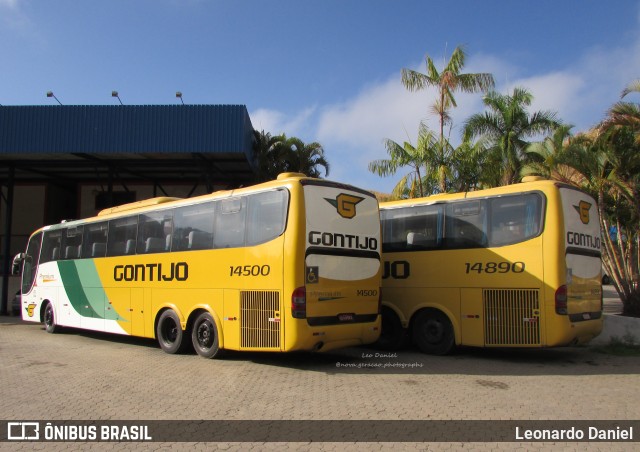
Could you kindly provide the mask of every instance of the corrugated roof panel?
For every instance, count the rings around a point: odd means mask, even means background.
[[[245,105],[103,105],[99,106],[0,106],[0,153],[193,153],[243,153],[250,159],[252,154],[252,126]]]

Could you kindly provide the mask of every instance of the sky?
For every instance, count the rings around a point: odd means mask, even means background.
[[[508,94],[515,87],[526,87],[535,97],[529,111],[547,110],[556,112],[563,122],[574,125],[574,132],[584,131],[599,122],[627,85],[640,77],[640,1],[623,0],[535,0],[314,0],[0,0],[0,105],[52,105],[56,100],[45,96],[51,90],[63,105],[118,105],[110,93],[116,89],[124,105],[179,104],[175,91],[180,91],[186,104],[246,104],[254,128],[276,135],[282,133],[322,145],[330,165],[329,179],[387,193],[410,170],[401,168],[395,176],[382,178],[368,171],[369,161],[387,158],[385,139],[414,142],[422,120],[435,130],[438,122],[431,112],[435,90],[408,92],[401,83],[402,68],[426,72],[425,56],[429,54],[440,70],[456,46],[462,45],[468,53],[464,73],[492,72],[498,93]],[[458,139],[465,119],[484,110],[481,94],[457,94],[451,133],[452,142]]]

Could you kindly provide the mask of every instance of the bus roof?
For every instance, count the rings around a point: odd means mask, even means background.
[[[315,183],[331,185],[354,190],[374,195],[352,186],[327,180],[309,177],[302,173],[289,172],[280,174],[277,179],[245,187],[229,190],[220,190],[211,193],[189,198],[167,197],[157,197],[143,200],[103,209],[94,216],[81,219],[65,220],[59,223],[44,226],[35,231],[32,235],[43,230],[56,229],[77,226],[95,221],[103,221],[109,219],[156,210],[158,208],[167,208],[198,203],[248,193],[275,188],[283,187],[289,184],[306,180]]]
[[[420,198],[415,198],[384,202],[380,202],[380,208],[390,208],[417,205],[432,204],[440,202],[445,202],[463,199],[467,199],[514,194],[528,192],[535,190],[545,191],[553,187],[558,187],[577,188],[570,185],[557,181],[536,179],[534,180],[528,180],[520,183],[474,191],[453,193],[438,194]]]

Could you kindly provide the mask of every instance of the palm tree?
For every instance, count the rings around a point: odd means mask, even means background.
[[[257,175],[258,181],[274,180],[281,172],[300,172],[312,177],[320,177],[322,168],[326,177],[329,172],[329,164],[324,155],[324,151],[321,145],[316,142],[306,144],[297,137],[288,137],[284,134],[274,136],[264,131],[254,131],[254,150],[256,158]]]
[[[433,112],[439,116],[440,134],[438,157],[441,167],[437,170],[440,175],[439,188],[441,192],[445,192],[447,183],[446,179],[447,165],[450,160],[450,154],[446,153],[450,148],[445,142],[444,126],[451,123],[450,109],[457,106],[454,96],[455,91],[459,91],[468,93],[483,92],[494,87],[494,80],[492,75],[488,73],[461,73],[465,63],[466,53],[462,46],[458,46],[454,50],[449,60],[441,72],[436,67],[430,56],[426,56],[426,70],[425,74],[407,68],[402,69],[402,84],[411,91],[418,91],[432,86],[438,89],[438,97],[432,108]]]
[[[602,130],[618,127],[630,127],[636,138],[636,142],[640,144],[640,104],[628,102],[619,101],[611,107],[608,112],[608,116],[601,125]],[[621,99],[633,92],[640,92],[640,80],[636,80],[628,85],[622,92]]]
[[[450,121],[449,112],[450,108],[457,106],[454,96],[455,91],[470,93],[486,91],[494,87],[494,80],[492,75],[488,73],[475,73],[461,74],[465,63],[466,53],[463,46],[458,46],[454,50],[449,60],[441,72],[438,71],[432,59],[427,54],[426,59],[427,74],[408,69],[402,69],[402,84],[411,91],[418,91],[432,86],[438,89],[438,98],[432,109],[440,117],[440,137],[444,137],[444,126]]]
[[[279,144],[282,140],[282,136],[273,136],[267,132],[254,130],[253,134],[254,136],[253,147],[255,159],[255,166],[257,173],[257,181],[261,182],[275,179],[279,173],[283,172],[284,168],[282,165],[282,161],[279,157],[279,152],[278,148]]]
[[[485,140],[481,139],[474,142],[464,141],[453,151],[451,160],[453,176],[448,190],[455,192],[463,192],[472,191],[481,188],[485,183],[486,175],[490,174],[492,168],[488,161],[489,156]]]
[[[473,115],[466,121],[463,131],[463,137],[465,141],[482,136],[486,137],[491,144],[491,151],[494,162],[501,168],[501,175],[500,180],[492,181],[499,185],[507,185],[518,181],[521,169],[526,159],[525,151],[529,144],[525,139],[549,132],[560,125],[554,112],[540,111],[529,114],[525,108],[532,104],[533,96],[525,88],[514,88],[512,95],[503,95],[493,91],[485,95],[483,99],[484,104],[490,109],[486,113]]]
[[[547,179],[552,179],[561,181],[567,183],[571,183],[575,180],[576,172],[571,166],[571,161],[567,159],[567,154],[573,144],[571,130],[574,126],[568,125],[561,125],[554,130],[551,136],[545,137],[543,141],[532,143],[526,148],[527,162],[523,166],[521,172],[522,176],[534,175],[541,176]]]
[[[413,146],[410,142],[405,142],[401,145],[391,139],[386,139],[384,143],[390,158],[377,160],[369,163],[369,171],[377,174],[383,177],[395,174],[399,168],[407,166],[412,170],[400,180],[393,189],[392,196],[397,199],[406,198],[421,197],[426,195],[427,191],[424,186],[422,166],[428,161],[428,156],[432,154],[437,142],[432,132],[421,122],[418,137],[417,146]]]
[[[323,147],[319,142],[305,143],[300,139],[295,137],[288,138],[283,134],[284,139],[280,145],[281,151],[281,158],[285,161],[285,166],[287,171],[299,172],[311,177],[320,178],[323,172],[326,177],[329,173],[329,164],[325,157]]]

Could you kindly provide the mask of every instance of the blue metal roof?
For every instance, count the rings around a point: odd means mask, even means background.
[[[129,153],[243,153],[248,161],[252,161],[252,135],[253,129],[246,107],[242,105],[87,105],[59,106],[0,106],[0,154],[55,153],[85,153],[94,154]]]

